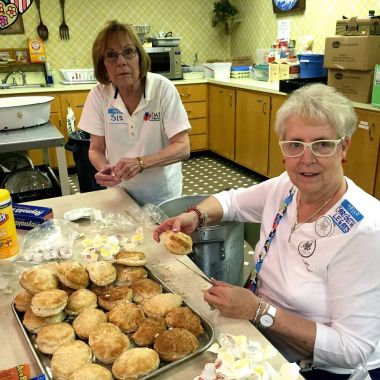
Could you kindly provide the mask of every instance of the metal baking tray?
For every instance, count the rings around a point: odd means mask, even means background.
[[[201,316],[198,312],[191,307],[183,300],[183,305],[187,306],[200,317],[204,331],[202,335],[198,337],[200,344],[199,348],[195,353],[190,354],[179,360],[170,363],[161,361],[159,368],[143,377],[140,378],[140,380],[150,379],[194,357],[205,351],[210,346],[214,340],[214,331],[213,327],[209,321]],[[34,356],[43,374],[45,374],[47,379],[53,380],[53,377],[50,365],[51,359],[51,355],[44,354],[37,349],[36,339],[37,335],[33,334],[26,330],[22,322],[24,313],[20,312],[15,309],[15,302],[13,301],[11,306],[14,314],[26,340],[27,341]],[[175,291],[173,290],[147,268],[145,268],[148,272],[148,277],[162,285],[164,293],[175,293]],[[111,372],[112,364],[106,364],[99,362],[94,356],[93,362],[108,368]],[[69,316],[65,321],[71,323],[74,318]],[[131,346],[133,348],[133,342],[130,338]]]

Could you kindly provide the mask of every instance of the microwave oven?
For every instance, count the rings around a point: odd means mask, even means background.
[[[145,48],[145,49],[149,56],[151,61],[151,72],[157,73],[162,75],[170,79],[182,79],[181,51],[180,47],[152,47],[150,48]]]

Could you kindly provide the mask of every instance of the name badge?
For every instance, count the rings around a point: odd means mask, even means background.
[[[334,222],[339,228],[343,233],[348,233],[355,224],[363,219],[364,217],[350,202],[345,199],[337,208],[335,213],[332,218],[333,218]]]

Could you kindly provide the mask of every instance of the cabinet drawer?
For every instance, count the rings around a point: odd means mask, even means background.
[[[207,94],[207,88],[205,84],[201,84],[197,85],[180,85],[176,86],[180,96],[183,103],[187,102],[198,101],[202,101],[206,100]]]
[[[184,107],[187,113],[189,119],[206,117],[207,115],[207,111],[206,102],[192,102],[190,103],[184,103]]]
[[[190,120],[191,128],[189,135],[198,135],[202,133],[207,133],[207,120],[206,118],[203,118],[199,119],[192,119]]]
[[[201,134],[197,135],[190,135],[189,137],[190,141],[190,145],[191,151],[200,150],[207,150],[207,135],[205,134]]]

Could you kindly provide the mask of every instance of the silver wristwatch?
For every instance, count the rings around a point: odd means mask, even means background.
[[[259,320],[259,328],[260,328],[264,329],[272,326],[274,322],[274,320],[276,313],[276,309],[274,306],[270,305],[269,306],[268,310],[264,312],[261,316]]]

